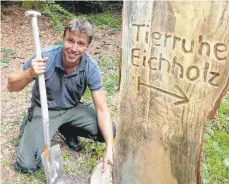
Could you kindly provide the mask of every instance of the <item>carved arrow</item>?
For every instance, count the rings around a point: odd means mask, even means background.
[[[139,88],[141,85],[147,87],[158,91],[173,97],[180,99],[180,100],[177,101],[172,104],[177,105],[179,105],[189,103],[189,99],[188,98],[181,88],[177,85],[174,86],[177,92],[178,90],[179,94],[177,94],[170,92],[164,90],[154,86],[149,86],[151,85],[145,84],[140,82],[140,77],[138,77],[138,90],[139,92]]]

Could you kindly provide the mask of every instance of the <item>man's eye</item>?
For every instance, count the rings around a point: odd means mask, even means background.
[[[85,44],[82,42],[81,42],[76,43],[80,46],[84,46]]]
[[[70,39],[66,40],[70,43],[73,43],[73,40]]]

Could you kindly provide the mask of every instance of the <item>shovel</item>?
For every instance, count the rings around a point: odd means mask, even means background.
[[[59,179],[64,173],[60,148],[59,144],[51,147],[50,133],[49,126],[49,121],[48,108],[46,90],[44,76],[44,74],[38,76],[39,89],[42,115],[43,124],[44,140],[45,144],[44,151],[41,156],[44,168],[47,181],[48,184],[53,184],[57,183]],[[41,58],[41,52],[39,36],[37,20],[37,16],[41,16],[41,13],[34,11],[26,11],[25,14],[27,16],[31,15],[32,17],[32,26],[35,44],[36,50],[36,58]]]

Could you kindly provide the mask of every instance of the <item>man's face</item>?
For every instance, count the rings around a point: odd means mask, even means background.
[[[88,49],[89,43],[89,39],[87,35],[86,34],[82,34],[75,32],[70,32],[68,29],[63,40],[64,41],[63,54],[63,58],[62,56],[64,66],[69,67],[73,67],[77,65],[78,65],[81,58]]]

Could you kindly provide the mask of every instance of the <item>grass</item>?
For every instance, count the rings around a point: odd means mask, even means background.
[[[119,18],[114,17],[111,12],[106,12],[104,13],[96,14],[82,15],[84,14],[76,16],[78,18],[86,19],[86,20],[90,21],[90,22],[98,27],[102,28],[106,28],[107,27],[112,28],[116,30],[120,30],[121,24],[121,19]]]
[[[12,184],[22,184],[22,183],[26,184],[30,183],[28,184],[44,184],[46,181],[45,172],[44,174],[44,169],[42,168],[37,171],[38,172],[24,174],[20,174],[17,178],[12,178],[11,183]]]
[[[104,86],[105,91],[106,91],[110,94],[114,94],[117,88],[118,88],[119,76],[117,70],[118,72],[118,65],[120,60],[120,56],[118,55],[112,57],[110,56],[105,56],[100,59],[99,65],[102,73]]]
[[[1,63],[8,63],[10,60],[12,56],[12,55],[16,54],[16,51],[8,48],[2,47],[4,48],[1,48],[2,59],[1,57],[0,62]]]
[[[91,173],[95,166],[98,162],[99,161],[103,158],[106,148],[104,143],[96,142],[93,141],[88,139],[81,138],[81,140],[84,146],[84,148],[82,152],[79,154],[86,156],[85,159],[83,159],[79,162],[80,170],[84,172],[82,173]]]
[[[104,143],[96,142],[93,141],[89,139],[84,138],[80,138],[84,146],[82,150],[81,151],[77,153],[72,151],[68,149],[62,149],[63,160],[65,173],[66,173],[70,176],[76,176],[85,177],[89,175],[93,170],[96,164],[103,158],[104,154],[106,148]]]
[[[228,93],[224,101],[221,105],[219,111],[219,118],[216,120],[212,120],[207,122],[206,127],[206,131],[204,137],[204,160],[202,165],[203,181],[204,184],[210,184],[214,183],[219,184],[228,184],[229,182],[229,95]]]

